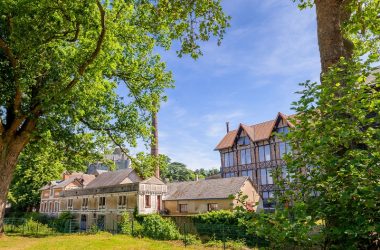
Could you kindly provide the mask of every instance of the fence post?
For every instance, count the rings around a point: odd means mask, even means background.
[[[222,224],[222,231],[223,245],[223,249],[225,250],[226,248],[226,240],[225,235],[224,224]]]
[[[132,216],[131,222],[132,220],[131,227],[131,235],[133,238],[134,234],[134,219]]]
[[[185,242],[184,240],[185,247],[187,247],[187,236],[186,223],[184,223],[184,238]]]

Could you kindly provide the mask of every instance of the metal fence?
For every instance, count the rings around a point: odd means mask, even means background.
[[[126,229],[122,230],[121,225],[115,221],[112,227],[107,229],[101,223],[105,221],[96,221],[91,225],[84,227],[80,224],[80,220],[51,220],[46,223],[38,222],[34,220],[21,218],[6,218],[4,221],[4,228],[6,233],[12,235],[16,235],[40,237],[52,235],[59,235],[71,233],[95,233],[101,231],[106,231],[115,234],[120,234],[125,233]],[[235,225],[217,224],[203,224],[188,222],[187,223],[177,224],[179,231],[186,247],[187,242],[186,239],[193,237],[197,238],[204,243],[210,242],[219,242],[220,246],[212,246],[227,249],[229,244],[234,241],[243,243],[252,246],[266,246],[265,242],[257,238],[253,235],[247,235],[244,229]],[[130,236],[141,236],[135,234],[136,226],[141,225],[133,219],[131,219],[127,229]],[[152,227],[156,230],[161,230],[158,224],[157,227]]]

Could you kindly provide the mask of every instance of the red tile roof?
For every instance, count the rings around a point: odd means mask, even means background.
[[[249,137],[251,141],[255,142],[264,140],[268,139],[271,135],[277,120],[280,118],[284,119],[290,127],[295,127],[287,118],[294,118],[294,115],[288,116],[283,114],[279,112],[276,119],[256,124],[250,126],[242,124],[240,124],[238,129],[231,131],[225,135],[223,139],[219,143],[214,150],[219,150],[229,148],[233,146],[237,135],[239,130],[241,129],[245,131]]]

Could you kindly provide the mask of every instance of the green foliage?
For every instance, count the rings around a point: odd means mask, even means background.
[[[244,210],[231,211],[223,210],[218,211],[213,211],[203,214],[198,215],[193,217],[193,221],[198,233],[204,237],[207,236],[206,238],[220,240],[224,240],[228,238],[232,240],[244,240],[247,244],[252,246],[258,244],[260,239],[257,237],[256,232],[248,230],[250,226],[251,228],[255,213]]]
[[[0,59],[1,84],[0,113],[2,124],[10,126],[7,122],[22,123],[26,121],[39,121],[37,126],[30,124],[29,128],[19,127],[26,133],[34,132],[34,139],[39,139],[39,135],[49,130],[53,135],[54,141],[70,143],[72,153],[82,146],[75,137],[86,132],[93,132],[93,136],[108,136],[118,145],[128,145],[135,146],[139,137],[150,138],[150,114],[158,109],[159,102],[166,99],[164,90],[173,86],[171,73],[166,71],[165,65],[154,51],[155,47],[170,48],[172,41],[179,41],[178,56],[189,54],[196,59],[201,53],[199,42],[208,41],[212,35],[220,42],[228,25],[229,18],[223,12],[219,0],[176,1],[172,0],[148,1],[126,1],[122,0],[110,1],[33,1],[7,0],[0,3],[0,28],[1,32]],[[16,91],[21,96],[21,107],[15,97]],[[20,119],[12,119],[16,112]],[[95,143],[89,138],[88,144]]]
[[[238,224],[238,218],[237,213],[231,211],[225,210],[221,210],[217,211],[213,211],[206,213],[197,215],[192,218],[195,223],[206,224],[212,225],[213,224],[236,225]]]
[[[170,182],[177,181],[190,181],[195,179],[195,175],[193,171],[187,168],[185,164],[177,162],[173,162],[168,165],[166,169],[161,172],[161,174],[162,178]]]
[[[226,238],[225,242],[221,240],[216,240],[214,239],[209,241],[204,244],[205,247],[214,248],[224,249],[224,245],[226,248],[227,249],[236,250],[240,250],[247,249],[246,245],[244,240],[234,240],[236,241],[227,240]]]
[[[281,194],[279,198],[282,204],[293,204],[288,213],[296,214],[295,221],[307,220],[312,222],[323,221],[324,225],[321,238],[328,246],[367,247],[374,243],[378,236],[380,221],[379,213],[380,209],[379,197],[380,155],[380,130],[379,126],[380,108],[379,78],[377,74],[370,78],[371,82],[366,81],[373,68],[358,61],[343,62],[331,69],[324,77],[324,85],[307,82],[303,85],[304,89],[300,100],[294,104],[297,112],[297,126],[289,135],[295,154],[287,159],[288,171],[294,175],[294,182],[284,181],[278,184],[283,189],[292,188]]]
[[[184,246],[193,245],[201,245],[202,243],[200,239],[195,235],[191,234],[184,234],[186,235],[182,235],[181,238],[183,242],[186,245]]]
[[[124,212],[122,215],[122,219],[119,226],[120,226],[121,231],[123,234],[132,235],[132,219],[129,212]]]
[[[99,229],[98,225],[94,224],[92,224],[90,228],[87,232],[89,234],[97,234],[101,232],[100,227]]]
[[[160,172],[164,172],[167,168],[169,159],[168,157],[164,155],[160,155],[157,157],[141,152],[136,155],[136,158],[132,160],[132,165],[131,167],[143,178],[148,178],[154,176],[155,171],[157,166],[161,167],[160,168]]]
[[[48,132],[41,136],[43,136],[38,143],[32,143],[28,145],[20,156],[11,186],[10,190],[12,197],[11,201],[14,210],[15,209],[23,211],[34,208],[38,208],[40,200],[40,193],[39,189],[48,183],[53,180],[60,180],[64,171],[69,170],[67,171],[79,170],[83,171],[87,164],[92,161],[100,161],[101,157],[98,153],[91,151],[90,148],[83,146],[86,152],[78,151],[75,156],[69,153],[64,148],[64,146],[54,142],[51,134]],[[82,142],[86,145],[85,141]]]
[[[165,240],[176,240],[180,239],[181,236],[175,224],[172,220],[162,218],[160,215],[156,214],[153,214],[149,215],[145,215],[142,224],[143,229],[142,230],[142,236],[147,237],[154,239]]]

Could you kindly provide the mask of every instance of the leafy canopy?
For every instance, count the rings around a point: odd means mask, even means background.
[[[170,48],[173,40],[179,41],[178,56],[188,54],[194,58],[201,56],[200,42],[209,40],[210,36],[216,36],[219,43],[222,38],[228,25],[228,17],[223,13],[219,0],[198,0],[194,1],[162,0],[155,1],[143,0],[115,0],[111,1],[67,0],[54,1],[44,0],[5,0],[0,2],[0,132],[8,138],[14,135],[28,135],[32,133],[31,139],[38,140],[40,135],[50,131],[54,141],[70,141],[70,146],[74,148],[83,142],[74,135],[89,133],[94,143],[96,137],[110,138],[118,145],[136,145],[138,137],[150,138],[150,114],[158,109],[159,102],[165,99],[164,90],[173,86],[172,74],[167,71],[159,55],[154,52],[156,47]]]

